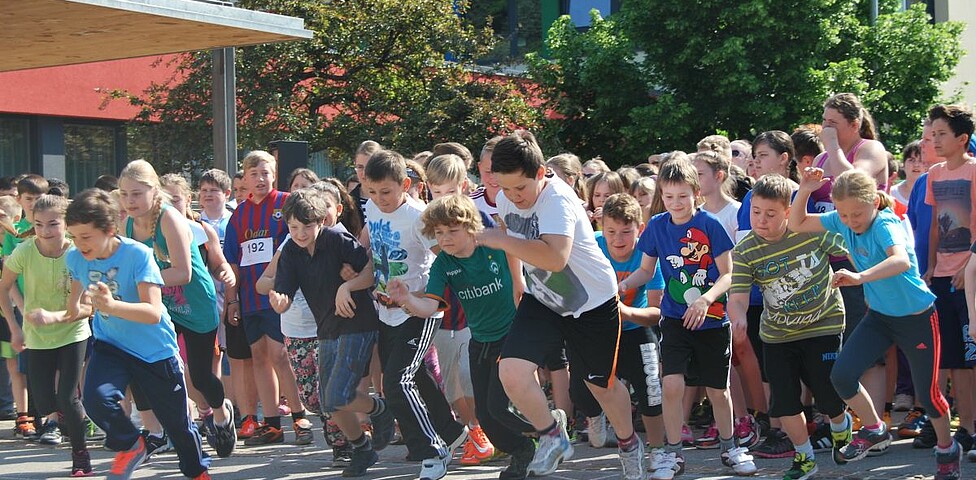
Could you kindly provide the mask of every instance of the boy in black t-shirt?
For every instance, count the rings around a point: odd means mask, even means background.
[[[372,285],[371,264],[365,248],[350,235],[324,226],[330,215],[337,216],[341,206],[323,192],[312,189],[304,189],[291,193],[282,210],[292,239],[282,250],[275,280],[275,289],[269,292],[270,305],[279,313],[287,311],[298,288],[317,293],[306,298],[316,320],[319,343],[319,378],[320,399],[323,411],[332,414],[332,418],[347,437],[354,448],[350,465],[343,472],[344,477],[362,476],[378,459],[376,452],[387,445],[393,433],[393,416],[382,399],[371,397],[356,389],[368,367],[373,348],[378,336],[379,320],[367,290]],[[374,430],[373,442],[364,432],[356,416],[357,412],[371,414]],[[355,269],[368,271],[348,281],[343,281],[340,272],[345,262]]]

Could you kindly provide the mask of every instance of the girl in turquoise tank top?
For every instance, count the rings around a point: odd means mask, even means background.
[[[119,180],[121,205],[129,216],[125,224],[125,235],[149,246],[153,251],[165,284],[162,290],[163,302],[170,314],[177,333],[182,339],[181,345],[189,375],[189,395],[195,402],[206,425],[208,443],[222,456],[230,455],[236,442],[235,428],[232,421],[233,407],[225,397],[222,383],[214,372],[213,361],[215,357],[217,329],[219,321],[214,283],[205,265],[199,249],[194,246],[193,236],[187,219],[169,205],[169,194],[163,190],[156,172],[148,162],[137,160],[128,164],[121,174]],[[145,413],[148,407],[140,402],[140,392],[133,391],[139,411]]]

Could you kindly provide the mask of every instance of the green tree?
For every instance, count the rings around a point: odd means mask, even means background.
[[[919,122],[927,106],[940,99],[940,86],[951,76],[961,54],[959,42],[962,26],[956,23],[930,24],[922,4],[900,13],[892,0],[883,0],[876,26],[868,25],[867,0],[703,0],[688,3],[665,0],[632,0],[625,3],[621,13],[599,21],[580,34],[565,17],[551,27],[549,38],[550,59],[533,58],[530,73],[551,101],[557,118],[548,122],[546,136],[562,143],[561,147],[589,156],[600,153],[618,164],[666,149],[693,150],[697,139],[719,131],[735,138],[751,138],[759,132],[772,129],[789,130],[803,122],[819,122],[824,99],[833,92],[849,91],[860,94],[882,129],[882,140],[894,149],[917,135]]]
[[[647,82],[648,75],[636,58],[635,48],[615,20],[603,18],[594,10],[590,29],[585,33],[578,32],[568,16],[561,16],[549,31],[548,43],[552,56],[550,61],[536,54],[528,56],[531,75],[543,87],[539,93],[556,115],[547,120],[543,141],[551,148],[567,148],[583,158],[599,156],[613,163],[641,163],[646,156],[646,143],[620,131],[634,122],[633,109],[651,104],[652,85]]]
[[[370,138],[408,154],[425,150],[442,141],[460,141],[475,150],[493,133],[517,126],[536,127],[540,113],[528,103],[525,82],[491,77],[465,69],[465,65],[491,49],[491,29],[478,26],[463,17],[468,2],[447,0],[242,0],[238,6],[305,18],[307,28],[316,32],[312,40],[253,46],[237,49],[238,139],[242,149],[261,148],[274,139],[308,140],[313,151],[325,149],[332,159],[349,158],[357,143]],[[170,139],[195,132],[193,139],[185,137],[184,143],[198,145],[201,150],[210,137],[210,52],[183,55],[173,80],[127,97],[144,108],[139,120],[156,125],[154,136]]]

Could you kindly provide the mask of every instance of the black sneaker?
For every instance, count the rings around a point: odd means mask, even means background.
[[[927,449],[936,447],[937,441],[937,437],[933,426],[931,420],[927,420],[923,425],[918,435],[913,439],[912,446],[915,448],[922,448]]]
[[[72,451],[72,460],[71,477],[87,477],[92,475],[93,471],[88,450],[84,450],[80,451]]]
[[[810,437],[809,440],[815,452],[826,451],[831,450],[833,446],[833,441],[829,423],[818,423],[814,432]]]
[[[974,441],[972,436],[965,427],[959,427],[954,434],[953,438],[961,447],[963,452],[967,452],[973,449]]]
[[[333,453],[332,468],[344,468],[349,466],[352,460],[353,447],[347,443],[340,446],[333,446],[332,451]]]
[[[759,444],[751,449],[750,453],[760,458],[790,458],[794,456],[795,452],[794,447],[785,432],[779,429],[772,429],[763,441]]]
[[[714,422],[713,414],[711,404],[709,400],[705,399],[701,403],[694,406],[688,420],[689,426],[706,427],[710,425]]]
[[[145,441],[146,447],[146,459],[149,459],[153,455],[168,452],[174,449],[168,438],[168,436],[164,431],[162,437],[155,436],[146,430],[142,430],[142,435]]]
[[[255,431],[255,435],[245,440],[244,444],[248,446],[258,446],[276,443],[284,443],[284,437],[281,429],[267,424],[263,424]]]
[[[211,418],[209,427],[212,433],[207,436],[207,440],[218,456],[224,458],[230,456],[233,452],[236,446],[237,438],[237,430],[233,418],[228,418],[229,422],[226,426],[217,426]],[[234,411],[230,400],[224,399],[224,405],[230,411]]]
[[[528,467],[534,456],[536,448],[535,443],[531,440],[527,439],[518,449],[511,453],[511,458],[509,466],[499,474],[499,480],[522,480],[526,478],[528,473]]]
[[[364,446],[353,449],[349,465],[342,471],[342,477],[361,477],[365,475],[368,468],[375,464],[378,460],[378,455],[374,449],[368,437]]]
[[[385,409],[382,413],[375,415],[370,415],[370,419],[373,427],[372,434],[373,450],[377,451],[381,451],[391,444],[395,434],[396,430],[393,412],[387,404]]]
[[[768,435],[771,429],[770,422],[770,418],[768,413],[762,412],[757,412],[755,415],[756,422],[759,427],[759,436],[764,437]]]

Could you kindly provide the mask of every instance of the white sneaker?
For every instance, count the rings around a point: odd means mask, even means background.
[[[667,453],[663,447],[657,447],[651,449],[650,456],[650,464],[647,471],[653,472],[663,467]]]
[[[914,398],[912,395],[904,394],[897,394],[894,396],[892,410],[895,411],[908,411],[912,409],[914,405]]]
[[[600,415],[587,418],[587,427],[589,443],[595,448],[602,448],[606,446],[607,442],[607,418],[602,412]]]
[[[723,464],[729,467],[734,471],[736,475],[751,475],[757,473],[757,468],[754,463],[752,456],[748,454],[748,450],[743,447],[736,447],[723,452],[721,456]]]
[[[445,456],[443,457],[435,457],[423,460],[422,463],[422,468],[420,472],[419,480],[438,480],[446,476],[447,471],[447,467],[450,462],[450,457]]]
[[[623,478],[627,480],[645,480],[644,447],[642,442],[638,440],[637,447],[628,453],[618,449],[618,451],[623,473]]]
[[[652,470],[651,480],[672,480],[676,475],[680,475],[684,470],[684,461],[683,457],[680,453],[663,451],[663,449],[658,449],[662,451],[660,457],[656,459],[656,468]]]
[[[569,439],[566,429],[567,422],[566,413],[559,409],[551,411],[560,433],[556,436],[546,435],[541,437],[533,458],[528,467],[527,472],[529,476],[545,476],[554,473],[560,463],[571,458],[574,453],[574,449]]]

